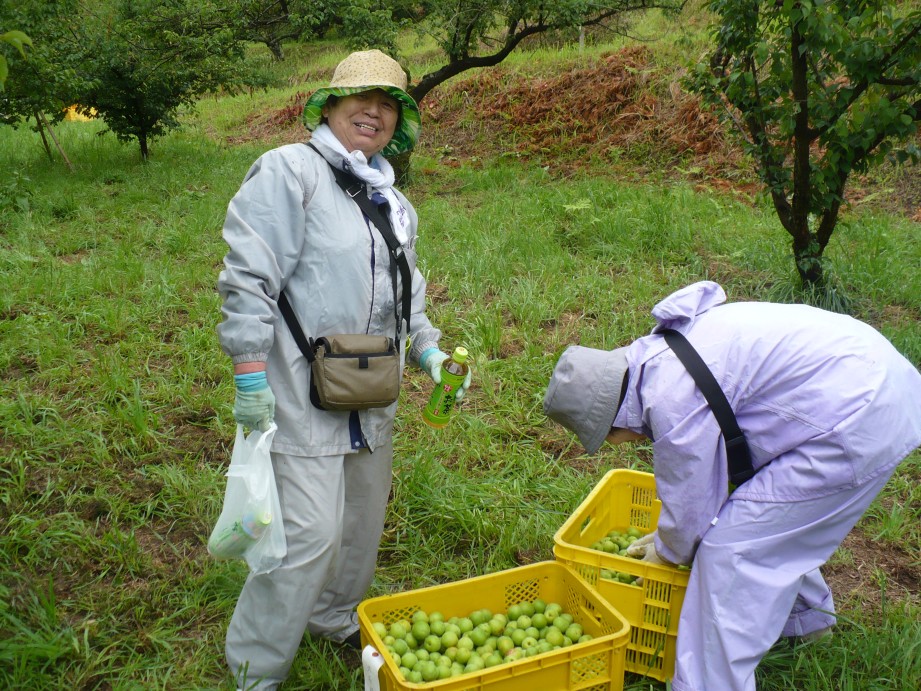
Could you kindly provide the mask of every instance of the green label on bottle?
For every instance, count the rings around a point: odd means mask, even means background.
[[[441,373],[442,382],[435,387],[428,403],[423,411],[423,420],[430,425],[437,428],[446,426],[455,404],[457,389],[462,386],[466,376],[465,374],[455,375],[443,369]]]
[[[229,526],[209,540],[208,549],[209,553],[216,557],[223,558],[230,558],[242,556],[250,546],[258,542],[265,532],[267,527],[271,522],[272,518],[270,513],[255,515],[251,513],[245,513],[240,520],[235,521]]]

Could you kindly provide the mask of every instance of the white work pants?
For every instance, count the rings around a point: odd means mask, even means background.
[[[678,628],[675,677],[672,681],[673,691],[755,691],[755,670],[764,655],[780,636],[804,635],[835,624],[833,597],[817,569],[827,561],[887,482],[894,468],[858,487],[807,501],[773,503],[730,499],[721,509],[717,524],[706,533],[696,553]]]
[[[358,628],[355,606],[363,599],[373,577],[392,479],[392,444],[388,443],[370,452],[366,448],[355,454],[309,458],[272,453],[289,552],[280,567],[267,574],[247,577],[228,628],[226,643],[226,658],[240,688],[255,691],[274,689],[286,678],[306,629],[312,635],[341,642]]]

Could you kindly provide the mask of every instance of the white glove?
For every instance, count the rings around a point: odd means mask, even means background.
[[[424,352],[420,358],[420,368],[428,374],[436,385],[441,383],[441,365],[450,356],[436,348],[429,348]]]
[[[421,369],[428,374],[436,385],[441,384],[441,374],[442,364],[449,356],[441,350],[433,347],[424,351],[420,358],[419,364]],[[456,389],[455,396],[455,401],[461,401],[470,385],[472,381],[472,372],[469,368],[467,374],[461,386]]]
[[[656,530],[639,538],[628,546],[626,552],[627,556],[634,558],[644,558],[649,547],[652,547],[654,552],[654,539],[656,534]]]
[[[655,547],[655,542],[656,530],[633,542],[627,549],[627,556],[635,558],[640,558],[647,563],[657,565],[670,565],[670,563],[661,558],[658,554]]]
[[[660,557],[657,552],[654,543],[648,545],[642,561],[649,564],[660,565],[666,565],[671,566],[671,564]]]

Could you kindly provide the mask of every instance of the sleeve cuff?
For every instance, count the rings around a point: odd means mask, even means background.
[[[410,350],[410,360],[421,366],[421,357],[428,349],[439,349],[439,343],[436,341],[428,341],[421,343],[413,343]]]
[[[231,356],[231,361],[233,365],[251,362],[265,362],[268,358],[268,352],[259,352],[257,353],[248,353]]]

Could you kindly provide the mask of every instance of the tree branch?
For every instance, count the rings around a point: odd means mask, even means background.
[[[433,72],[428,73],[421,78],[419,82],[407,90],[418,104],[436,86],[461,73],[470,69],[495,66],[507,57],[524,38],[544,31],[547,27],[533,26],[522,30],[517,34],[508,37],[506,42],[500,50],[490,55],[471,57],[467,56],[459,60],[453,60],[446,65]]]
[[[910,87],[917,86],[921,81],[916,78],[903,78],[899,79],[882,77],[876,82],[880,85],[898,87]]]
[[[829,119],[827,126],[811,130],[814,139],[820,137],[832,127],[843,114],[847,112],[854,103],[866,92],[870,85],[869,81],[865,79],[854,84],[853,89],[845,102],[836,104],[835,110],[837,116]],[[921,33],[921,20],[892,48],[894,49],[882,58],[882,72],[891,67],[894,58]],[[916,78],[887,78],[882,76],[874,82],[886,86],[916,86],[920,81]]]
[[[411,96],[419,103],[435,87],[453,77],[470,69],[495,66],[507,57],[525,38],[542,32],[570,27],[569,23],[564,21],[548,22],[544,13],[538,13],[536,23],[526,24],[521,16],[513,23],[510,16],[507,25],[506,37],[499,50],[491,54],[478,56],[470,55],[470,46],[473,41],[476,25],[475,20],[466,25],[465,40],[461,37],[462,29],[454,22],[455,30],[447,52],[449,59],[449,63],[434,71],[423,75],[419,82],[408,90]],[[631,11],[656,8],[675,8],[675,3],[664,0],[624,0],[615,8],[608,8],[598,12],[595,16],[583,18],[581,26],[595,26],[604,24],[607,20]]]
[[[918,20],[912,29],[906,32],[905,36],[894,46],[892,51],[887,55],[885,55],[882,61],[883,65],[882,72],[890,68],[894,59],[906,46],[910,45],[921,32],[921,20]]]

